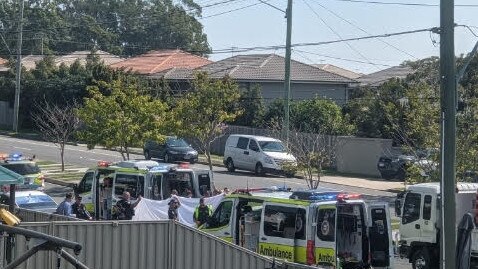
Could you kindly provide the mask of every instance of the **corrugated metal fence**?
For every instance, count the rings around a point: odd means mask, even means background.
[[[138,222],[123,221],[88,222],[63,222],[21,223],[22,227],[67,239],[80,243],[84,247],[77,259],[91,268],[112,269],[129,269],[133,268],[150,269],[158,268],[165,269],[238,269],[246,268],[251,269],[261,269],[272,268],[272,260],[197,230],[172,221]],[[40,269],[55,268],[57,254],[51,251],[38,253],[29,259],[28,263],[22,264],[19,268]],[[33,246],[34,240],[26,241],[23,236],[17,236],[15,251],[16,258]],[[302,269],[313,267],[289,263],[277,263],[275,268]],[[63,260],[60,268],[75,268]]]
[[[20,208],[16,208],[14,214],[23,222],[39,222],[60,221],[80,221],[80,219],[75,218],[62,215],[53,214],[42,212],[31,210]],[[8,206],[0,204],[0,208],[3,208],[8,210]]]

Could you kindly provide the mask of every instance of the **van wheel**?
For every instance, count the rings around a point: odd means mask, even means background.
[[[234,164],[232,159],[230,158],[228,158],[226,163],[226,167],[229,172],[234,172],[235,170]]]
[[[261,163],[257,163],[255,169],[255,174],[261,176],[262,176],[266,173],[264,173],[263,165]]]
[[[419,250],[413,255],[412,261],[412,265],[413,269],[430,269],[430,256],[427,249],[425,248],[423,248]]]
[[[146,160],[150,160],[151,158],[150,154],[148,150],[146,150],[145,152],[144,150],[144,155]]]

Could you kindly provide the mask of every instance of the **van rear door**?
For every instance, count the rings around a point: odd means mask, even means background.
[[[368,228],[370,249],[371,265],[375,268],[385,267],[388,268],[392,266],[393,258],[393,253],[392,238],[389,208],[387,203],[375,203],[368,206]]]
[[[265,202],[263,209],[259,240],[259,254],[304,264],[306,263],[306,248],[307,242],[306,237],[307,219],[305,206],[293,204],[288,204],[269,202]]]
[[[315,236],[315,257],[317,265],[328,266],[336,266],[336,237],[337,211],[335,202],[331,202],[329,203],[319,204],[317,208],[317,218],[315,222],[317,224]]]

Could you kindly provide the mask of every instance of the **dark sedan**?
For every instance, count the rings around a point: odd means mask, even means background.
[[[153,141],[151,140],[146,142],[143,149],[144,155],[146,159],[156,158],[163,159],[166,163],[178,161],[187,161],[191,163],[194,163],[198,161],[198,152],[187,143],[184,139],[172,137],[167,137],[163,142]]]

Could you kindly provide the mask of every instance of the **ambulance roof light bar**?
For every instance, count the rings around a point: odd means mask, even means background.
[[[108,167],[113,163],[106,161],[99,161],[97,165],[99,166],[97,167]]]

